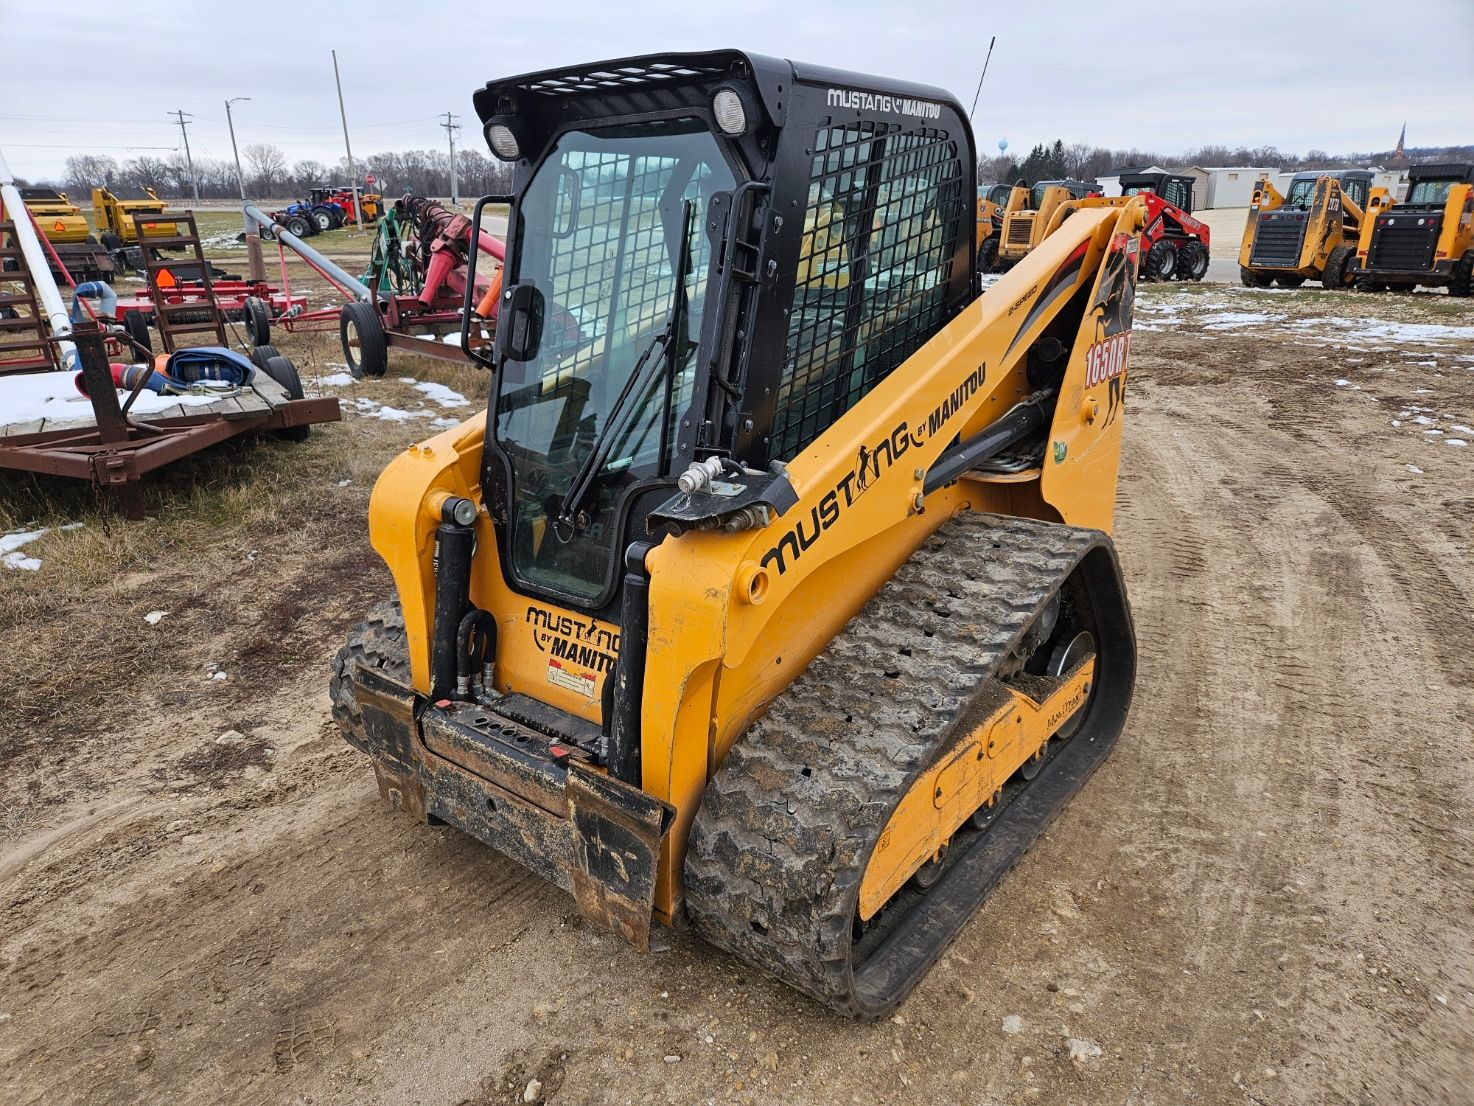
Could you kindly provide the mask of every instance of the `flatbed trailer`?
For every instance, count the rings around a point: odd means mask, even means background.
[[[69,340],[77,345],[90,408],[66,417],[0,425],[0,469],[86,480],[116,495],[127,519],[145,517],[140,481],[145,475],[193,453],[245,433],[269,433],[300,440],[312,424],[341,420],[337,398],[304,398],[299,385],[292,390],[261,370],[235,393],[204,403],[180,403],[142,416],[131,411],[143,389],[143,375],[120,403],[107,357],[103,330],[93,321],[75,324]],[[0,379],[0,402],[7,382]]]

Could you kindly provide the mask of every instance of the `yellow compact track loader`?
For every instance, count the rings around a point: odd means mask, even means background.
[[[998,254],[1000,269],[1006,271],[1030,253],[1045,238],[1057,209],[1070,201],[1100,194],[1098,186],[1093,182],[1073,180],[1040,181],[1026,191],[1016,190],[1002,221]],[[1022,198],[1026,202],[1015,207],[1015,200]]]
[[[1080,211],[985,295],[976,290],[975,149],[965,110],[943,90],[728,51],[628,58],[492,81],[473,96],[491,151],[515,167],[510,234],[492,350],[473,344],[469,303],[462,346],[492,370],[487,412],[408,449],[383,472],[372,495],[368,532],[398,591],[348,638],[330,683],[335,717],[347,741],[370,756],[382,796],[417,819],[456,826],[571,892],[586,917],[647,948],[652,921],[682,926],[851,1017],[880,1017],[905,996],[1111,748],[1125,722],[1136,670],[1133,626],[1110,531],[1114,509],[1143,204]]]
[[[1372,188],[1373,173],[1364,169],[1329,172],[1306,171],[1294,174],[1287,194],[1283,194],[1265,177],[1256,184],[1242,238],[1239,259],[1243,285],[1264,288],[1276,282],[1287,288],[1299,287],[1308,279],[1318,279],[1327,290],[1351,286],[1357,242],[1369,204],[1385,202],[1387,190]]]
[[[998,271],[999,248],[1005,212],[1023,206],[1027,201],[1028,190],[1025,185],[978,185],[977,194],[977,235],[978,243],[977,260],[978,272],[986,274]]]
[[[1362,227],[1354,265],[1354,286],[1359,291],[1382,291],[1390,288],[1447,287],[1450,295],[1467,297],[1474,293],[1474,164],[1467,163],[1419,164],[1410,169],[1407,199],[1398,205],[1374,202]]]

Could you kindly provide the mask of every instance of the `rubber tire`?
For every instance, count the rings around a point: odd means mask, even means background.
[[[366,620],[353,629],[336,656],[329,685],[332,716],[346,742],[359,748],[368,745],[361,707],[354,696],[351,669],[358,665],[380,671],[406,686],[411,682],[407,638],[402,611],[397,600],[375,605],[368,613]]]
[[[298,214],[287,218],[281,225],[288,231],[299,238],[305,238],[315,233],[315,225],[310,224],[308,220]]]
[[[271,358],[282,356],[275,346],[268,344],[263,344],[252,349],[249,354],[250,359],[257,368],[266,371],[267,361]]]
[[[375,306],[367,303],[357,302],[344,305],[340,313],[340,337],[345,361],[351,374],[357,379],[384,376],[387,370],[387,345],[382,320]],[[358,355],[356,360],[349,340],[350,326],[359,341]]]
[[[1280,274],[1275,278],[1278,285],[1283,288],[1292,289],[1301,287],[1305,282],[1306,278],[1299,274]]]
[[[1167,281],[1172,280],[1177,270],[1178,252],[1173,243],[1163,239],[1153,245],[1147,255],[1145,269],[1146,278],[1150,281]]]
[[[1453,266],[1449,284],[1449,296],[1468,297],[1474,294],[1474,249],[1465,252],[1459,260]]]
[[[991,274],[998,271],[998,235],[993,235],[983,240],[979,247],[977,258],[977,269],[980,274]]]
[[[124,330],[130,339],[152,353],[153,350],[148,319],[140,312],[135,310],[125,314],[122,321]],[[137,356],[137,351],[130,349],[130,356]]]
[[[111,253],[122,248],[124,243],[120,236],[110,231],[106,231],[100,237],[100,244]]]
[[[284,388],[291,399],[303,399],[305,395],[298,372],[293,364],[287,357],[279,355],[265,359],[264,372]],[[273,435],[284,440],[296,442],[305,441],[311,436],[311,425],[300,425],[273,430]]]
[[[1369,275],[1364,274],[1357,277],[1353,286],[1356,291],[1366,293],[1379,293],[1387,291],[1387,283],[1375,280]]]
[[[243,300],[242,317],[247,337],[252,346],[264,346],[270,342],[270,324],[271,314],[269,306],[258,297],[248,296]]]
[[[1329,290],[1344,290],[1350,286],[1350,278],[1349,265],[1355,253],[1354,247],[1342,245],[1334,248],[1328,256],[1320,278],[1322,287]]]
[[[327,210],[319,208],[314,210],[312,214],[312,219],[320,233],[333,229],[333,219],[331,214]]]
[[[1178,252],[1178,265],[1177,280],[1182,281],[1201,281],[1206,274],[1210,260],[1209,251],[1196,239],[1185,242]]]
[[[1241,266],[1241,282],[1244,286],[1252,288],[1267,288],[1271,286],[1274,278],[1272,274],[1261,273]]]
[[[345,214],[340,208],[330,206],[326,208],[331,220],[331,229],[338,229],[342,227],[347,220]]]

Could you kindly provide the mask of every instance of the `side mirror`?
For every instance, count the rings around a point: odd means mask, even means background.
[[[532,284],[518,283],[506,291],[498,314],[497,333],[498,351],[504,359],[525,362],[536,357],[540,347],[540,340],[544,324],[545,300],[542,291]]]

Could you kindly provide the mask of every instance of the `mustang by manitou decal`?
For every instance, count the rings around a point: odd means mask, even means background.
[[[925,119],[939,119],[941,114],[941,104],[928,101],[869,92],[831,88],[827,92],[828,106],[910,116]]]

